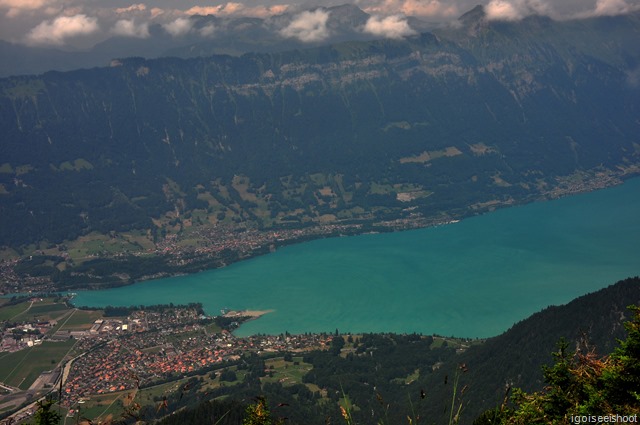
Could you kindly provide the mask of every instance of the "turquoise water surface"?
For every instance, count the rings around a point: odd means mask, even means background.
[[[108,290],[79,292],[73,303],[96,307],[201,302],[208,314],[217,315],[222,308],[268,310],[275,311],[240,327],[236,334],[326,332],[338,330],[345,332],[415,332],[472,337],[489,337],[503,332],[516,322],[549,305],[565,303],[576,297],[609,285],[620,279],[640,274],[640,177],[619,186],[551,201],[504,209],[445,226],[385,234],[375,234],[319,240],[288,246],[273,253],[218,269],[187,276],[160,279]]]

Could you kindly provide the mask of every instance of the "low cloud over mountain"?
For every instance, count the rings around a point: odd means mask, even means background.
[[[115,0],[92,3],[74,0],[0,0],[0,76],[40,73],[50,70],[67,70],[108,65],[112,59],[134,56],[150,58],[164,56],[190,57],[217,54],[238,55],[249,52],[270,52],[311,47],[345,41],[369,40],[379,38],[400,39],[427,31],[459,24],[458,18],[474,7],[476,0],[458,0],[451,2],[436,0],[355,0],[355,4],[327,5],[292,3],[271,4],[229,2],[215,5],[203,4],[182,8],[174,0],[148,0],[143,3],[115,4]],[[640,10],[640,0],[604,0],[582,1],[567,0],[553,3],[548,0],[485,0],[482,16],[484,20],[517,21],[531,15],[542,15],[558,20],[620,15]]]
[[[299,1],[270,4],[230,2],[213,5],[203,2],[186,8],[179,2],[168,0],[150,0],[125,6],[115,0],[88,2],[80,0],[0,0],[0,39],[22,44],[87,48],[114,35],[138,38],[148,37],[148,27],[159,24],[171,36],[182,36],[190,31],[189,19],[193,16],[215,16],[221,18],[253,17],[267,20],[288,13],[288,19],[278,21],[282,27],[273,29],[284,38],[293,37],[305,42],[315,42],[331,38],[326,26],[328,9],[331,5],[324,2],[303,4]],[[393,38],[412,33],[412,29],[403,21],[403,17],[415,17],[431,22],[445,22],[452,21],[477,4],[477,0],[356,0],[355,4],[366,13],[375,17],[366,28],[350,28]],[[640,9],[640,0],[567,0],[556,2],[549,0],[484,0],[488,19],[516,20],[532,14],[541,14],[556,19],[622,14]],[[210,36],[213,31],[205,31],[204,37]]]

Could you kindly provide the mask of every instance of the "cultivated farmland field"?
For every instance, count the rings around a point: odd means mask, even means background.
[[[0,382],[25,390],[28,389],[38,376],[44,371],[50,370],[56,367],[63,358],[75,344],[77,340],[70,340],[62,342],[52,342],[44,341],[42,345],[36,346],[12,353],[8,353],[0,356]]]
[[[103,310],[76,310],[64,323],[59,330],[87,330],[91,328],[95,321],[103,317]]]
[[[54,300],[46,299],[41,302],[34,302],[26,312],[27,303],[22,313],[19,314],[11,319],[17,322],[27,322],[46,321],[55,320],[61,317],[70,310],[66,304],[62,303],[53,302]]]

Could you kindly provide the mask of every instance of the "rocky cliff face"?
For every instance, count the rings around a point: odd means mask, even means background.
[[[534,17],[518,22],[487,22],[480,11],[463,18],[459,28],[423,34],[400,41],[351,42],[325,47],[274,54],[253,54],[190,59],[128,59],[113,61],[110,67],[0,80],[0,209],[4,218],[0,233],[2,244],[16,246],[40,240],[60,242],[94,231],[149,231],[164,227],[163,217],[200,210],[206,223],[250,221],[266,227],[276,227],[292,220],[311,224],[324,216],[327,220],[406,217],[407,211],[428,216],[446,211],[471,212],[496,204],[516,202],[550,192],[571,177],[576,181],[612,178],[637,171],[640,151],[640,89],[638,83],[640,49],[635,42],[640,26],[638,15],[563,22]]]

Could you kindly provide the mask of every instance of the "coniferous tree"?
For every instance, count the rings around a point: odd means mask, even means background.
[[[50,399],[46,399],[37,402],[38,409],[34,416],[34,425],[58,425],[61,418],[61,415],[60,415],[52,409],[54,401]]]
[[[619,346],[610,356],[598,357],[593,349],[574,352],[569,351],[567,342],[563,340],[559,342],[554,365],[543,369],[546,386],[542,391],[529,394],[517,389],[513,391],[516,408],[511,410],[503,407],[485,412],[475,421],[473,425],[504,424],[502,425],[562,424],[571,423],[571,417],[590,418],[590,422],[612,422],[608,416],[616,415],[616,422],[624,422],[617,417],[637,418],[640,413],[640,307],[630,306],[634,316],[631,321],[624,324],[629,336],[623,341],[619,341]]]

